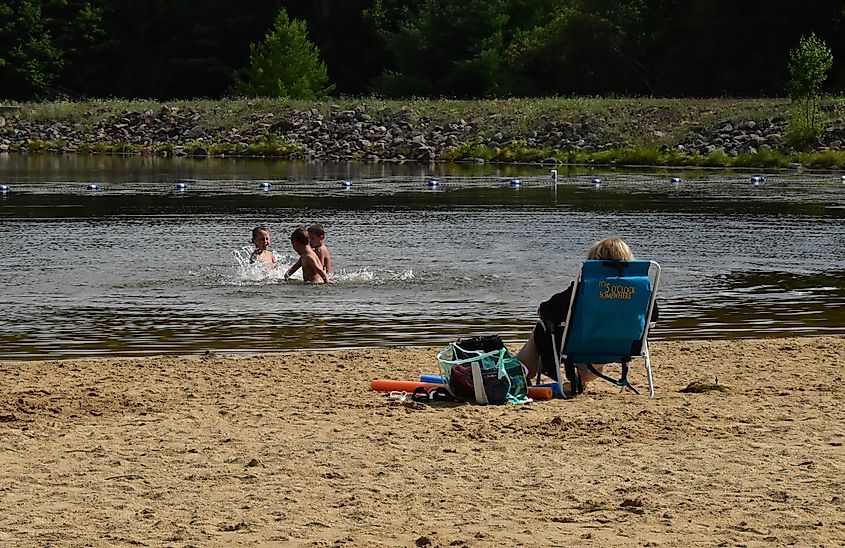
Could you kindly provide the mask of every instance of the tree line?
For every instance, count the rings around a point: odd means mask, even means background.
[[[826,43],[836,61],[845,50],[845,0],[469,0],[200,0],[0,0],[0,97],[18,100],[103,97],[174,99],[240,95],[315,96],[326,94],[474,98],[524,96],[611,95],[701,97],[724,96],[782,96],[787,92],[789,53],[803,37],[813,33]],[[845,67],[834,61],[824,91],[841,92],[845,87]]]

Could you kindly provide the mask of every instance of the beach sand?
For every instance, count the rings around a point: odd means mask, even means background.
[[[731,341],[655,342],[652,347],[657,397],[619,392],[598,380],[578,399],[537,402],[522,406],[483,406],[450,403],[420,404],[393,402],[367,389],[372,378],[415,379],[420,373],[436,373],[435,349],[399,348],[244,356],[199,356],[0,363],[0,545],[7,546],[373,546],[565,546],[591,543],[600,546],[694,546],[845,545],[845,385],[845,338],[822,337]],[[728,392],[681,393],[692,380],[716,381]],[[631,374],[636,386],[645,388],[639,361]]]

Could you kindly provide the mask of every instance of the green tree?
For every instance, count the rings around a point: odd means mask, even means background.
[[[800,146],[818,137],[823,129],[818,118],[818,103],[824,82],[833,63],[832,52],[823,41],[812,32],[809,36],[801,38],[797,47],[790,51],[788,67],[790,76],[788,90],[793,106],[793,113],[789,125],[788,137],[791,145]]]
[[[71,64],[93,43],[100,33],[100,10],[87,1],[81,0],[0,0],[0,96],[18,99],[32,99],[62,91],[57,81],[66,67]]]
[[[573,1],[565,2],[554,10],[543,24],[517,34],[506,52],[507,67],[520,95],[554,95],[637,92],[649,86],[644,70],[636,58],[636,40],[628,37],[636,27],[639,15],[637,1],[616,2]]]
[[[250,66],[236,79],[233,89],[236,93],[247,96],[287,97],[302,99],[315,99],[326,95],[332,90],[329,85],[326,64],[320,60],[319,49],[309,40],[305,22],[295,19],[291,21],[283,7],[276,18],[274,27],[261,44],[251,45]]]
[[[280,0],[254,0],[248,3],[234,0],[89,0],[101,16],[101,31],[94,41],[74,55],[66,55],[65,69],[55,84],[78,95],[99,97],[108,96],[154,98],[168,100],[176,98],[221,97],[230,90],[234,72],[249,63],[249,45],[262,39],[279,11]],[[65,30],[79,32],[79,24]]]
[[[0,96],[15,99],[29,99],[43,94],[62,68],[61,52],[54,44],[50,36],[40,0],[9,0],[0,2]]]
[[[505,34],[509,17],[507,13],[508,0],[428,0],[417,14],[410,15],[401,28],[385,36],[389,51],[393,54],[394,70],[388,70],[378,79],[375,86],[377,91],[389,96],[441,96],[476,97],[490,94],[495,88],[500,66]]]
[[[92,47],[105,35],[102,26],[102,9],[91,2],[83,0],[52,0],[45,5],[45,11],[54,45],[61,51],[62,70],[51,85],[61,93],[75,96],[79,95],[77,83],[83,79],[97,80],[100,75],[84,70],[87,59],[91,54]]]

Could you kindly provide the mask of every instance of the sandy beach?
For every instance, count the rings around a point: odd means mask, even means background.
[[[845,429],[845,338],[820,337],[764,340],[657,342],[652,345],[657,397],[620,393],[607,383],[592,383],[583,397],[517,406],[393,402],[367,389],[372,378],[415,379],[420,373],[436,373],[435,348],[400,348],[245,356],[206,355],[0,363],[0,543],[4,546],[566,546],[590,543],[601,546],[832,546],[845,544]],[[692,381],[717,381],[728,391],[680,392]],[[631,379],[644,388],[643,368],[637,362]]]

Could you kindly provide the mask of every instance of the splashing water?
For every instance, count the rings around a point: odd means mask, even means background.
[[[247,284],[268,284],[285,282],[284,274],[296,263],[298,257],[294,255],[279,255],[272,251],[277,263],[276,267],[271,267],[261,261],[251,262],[250,258],[254,249],[248,245],[231,251],[237,263],[232,282],[236,285]],[[379,285],[393,281],[399,281],[404,282],[416,279],[412,269],[397,271],[389,269],[373,272],[367,266],[355,269],[342,269],[334,272],[329,278],[330,283],[357,285]],[[301,268],[286,281],[302,282],[302,273]]]
[[[261,261],[251,262],[250,258],[254,249],[249,246],[243,246],[242,248],[231,251],[238,264],[235,272],[233,281],[237,284],[246,283],[276,283],[284,281],[284,275],[287,270],[293,263],[285,265],[283,259],[287,259],[287,257],[280,258],[275,252],[271,252],[277,262],[277,267],[272,267]],[[301,280],[301,273],[298,278]]]
[[[338,283],[379,285],[393,281],[408,281],[416,279],[412,270],[396,271],[388,269],[373,272],[367,267],[363,267],[359,269],[353,270],[342,269],[336,272],[330,277],[330,281]]]

